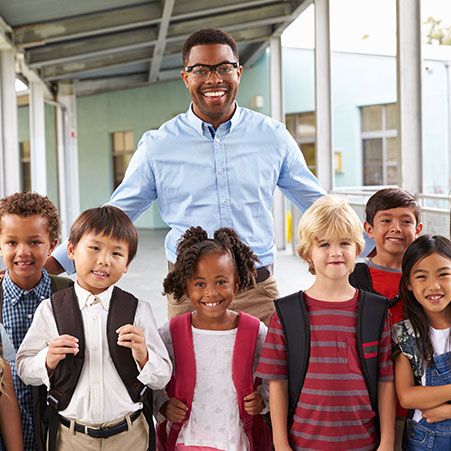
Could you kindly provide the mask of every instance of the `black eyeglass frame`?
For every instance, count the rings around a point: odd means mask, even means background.
[[[218,75],[217,68],[222,65],[227,64],[228,64],[232,65],[235,70],[239,67],[239,63],[237,62],[224,61],[222,62],[214,65],[202,64],[201,63],[195,64],[191,66],[185,66],[183,70],[187,73],[191,73],[196,67],[208,67],[211,73],[212,72],[216,72]]]

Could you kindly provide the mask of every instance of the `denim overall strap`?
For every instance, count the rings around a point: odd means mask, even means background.
[[[420,422],[408,421],[408,445],[407,449],[410,451],[425,450],[439,451],[446,450],[451,450],[451,419],[435,423],[427,423],[426,419],[421,419]],[[451,384],[451,351],[434,357],[434,363],[432,367],[427,367],[425,375],[426,377],[426,386],[438,386]]]

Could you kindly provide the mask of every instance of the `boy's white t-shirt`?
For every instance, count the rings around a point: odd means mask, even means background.
[[[451,328],[443,329],[438,330],[431,327],[429,329],[430,338],[432,347],[434,351],[434,357],[451,351],[449,335],[451,332]],[[421,410],[416,409],[414,413],[413,420],[419,422],[423,418]],[[426,371],[424,371],[422,376],[421,383],[422,386],[426,386]]]
[[[237,396],[232,377],[232,371],[233,351],[238,328],[230,330],[220,331],[203,330],[192,327],[193,342],[196,364],[196,382],[190,417],[184,424],[178,436],[177,443],[182,443],[186,446],[203,446],[232,451],[244,451],[249,449],[249,443],[241,423],[238,407]],[[254,369],[255,367],[268,329],[261,322],[254,360]],[[168,348],[169,355],[173,358],[173,351],[168,324],[159,330],[163,340]]]

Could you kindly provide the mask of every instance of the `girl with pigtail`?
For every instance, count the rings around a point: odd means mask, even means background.
[[[174,372],[166,391],[156,393],[154,404],[159,420],[163,420],[157,428],[158,450],[202,450],[206,451],[221,450],[239,451],[271,449],[270,433],[260,414],[264,412],[267,399],[267,387],[256,383],[254,373],[266,334],[266,326],[253,316],[235,312],[229,308],[238,292],[253,286],[255,279],[257,258],[250,248],[241,241],[234,230],[226,228],[218,229],[211,239],[201,227],[190,227],[178,243],[176,265],[164,280],[164,291],[179,300],[186,295],[196,310],[171,319],[160,331],[174,365]]]

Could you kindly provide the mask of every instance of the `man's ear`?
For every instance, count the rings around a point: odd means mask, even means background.
[[[188,75],[189,77],[188,73],[183,70],[180,72],[181,76],[181,77],[186,87],[187,89],[189,85],[188,80]]]

